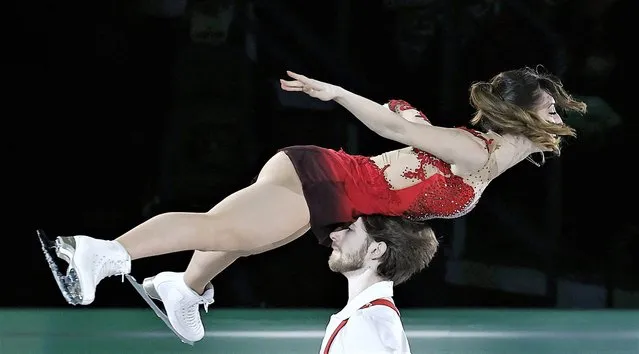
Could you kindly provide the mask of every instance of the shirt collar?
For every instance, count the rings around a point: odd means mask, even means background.
[[[334,315],[338,319],[342,320],[350,318],[353,314],[363,306],[372,301],[382,298],[393,298],[393,287],[394,283],[391,281],[380,281],[370,286],[352,299],[341,311]]]

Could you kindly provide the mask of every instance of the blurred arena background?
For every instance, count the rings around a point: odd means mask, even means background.
[[[308,235],[278,250],[239,260],[215,280],[216,302],[204,317],[208,332],[206,340],[192,348],[180,343],[126,283],[110,278],[102,284],[94,306],[76,309],[64,303],[38,247],[34,229],[42,228],[52,235],[85,234],[109,239],[164,211],[202,211],[248,183],[277,148],[297,144],[314,144],[360,154],[376,154],[397,146],[367,130],[338,106],[280,92],[278,81],[288,69],[340,85],[379,102],[398,97],[423,110],[435,125],[465,126],[472,112],[468,102],[468,85],[506,69],[541,64],[561,78],[569,91],[589,103],[588,115],[565,117],[579,137],[568,141],[559,159],[550,159],[542,169],[524,162],[491,184],[476,209],[462,219],[433,222],[443,244],[431,267],[395,291],[414,353],[639,353],[639,227],[634,167],[638,124],[635,116],[629,34],[636,14],[632,0],[342,0],[320,1],[267,0],[150,0],[52,3],[39,1],[15,3],[16,19],[5,43],[7,100],[6,124],[6,194],[5,279],[0,296],[0,353],[187,353],[318,352],[327,318],[343,306],[346,299],[345,279],[327,269],[328,251]],[[138,280],[161,270],[182,270],[191,256],[185,253],[135,261],[133,273]]]

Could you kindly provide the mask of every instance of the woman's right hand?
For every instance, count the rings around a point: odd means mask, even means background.
[[[295,80],[286,80],[280,79],[281,88],[286,91],[301,91],[312,97],[325,101],[333,100],[337,95],[338,91],[338,87],[330,84],[306,77],[306,76],[287,71],[287,74]]]

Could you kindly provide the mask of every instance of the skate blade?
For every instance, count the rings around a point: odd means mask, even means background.
[[[76,272],[74,268],[69,269],[67,275],[63,275],[60,271],[55,261],[57,257],[56,251],[60,246],[59,244],[48,239],[43,230],[37,230],[37,234],[46,260],[57,284],[65,300],[72,305],[78,305],[82,303],[81,293],[79,285],[79,280]]]
[[[167,315],[162,311],[152,299],[145,291],[142,285],[137,282],[133,277],[127,274],[125,276],[126,278],[140,295],[147,303],[153,310],[156,314],[183,343],[193,346],[194,344],[193,342],[188,340],[182,336],[174,329],[169,320]]]

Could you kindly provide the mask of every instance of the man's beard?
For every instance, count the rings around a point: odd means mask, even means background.
[[[367,242],[362,248],[355,252],[348,254],[343,253],[340,251],[338,252],[334,250],[331,254],[328,261],[329,268],[334,272],[340,273],[344,273],[354,271],[362,268],[364,264],[364,259],[368,249],[369,243]]]

